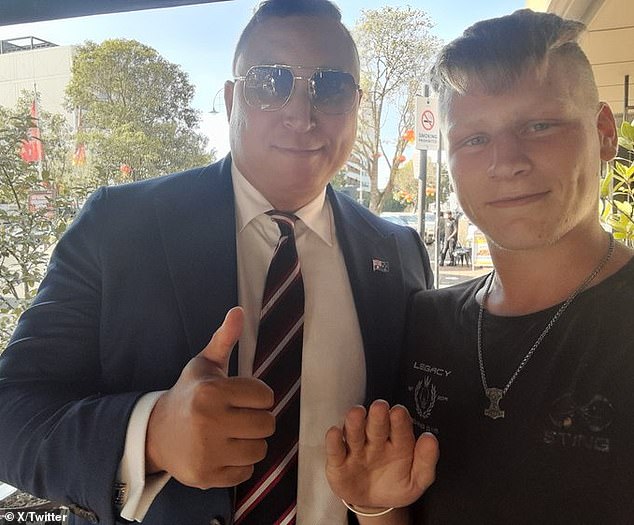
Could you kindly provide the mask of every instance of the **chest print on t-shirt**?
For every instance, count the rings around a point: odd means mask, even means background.
[[[569,393],[556,399],[549,408],[542,442],[550,446],[565,449],[576,449],[606,453],[610,453],[610,439],[606,432],[612,423],[616,412],[609,400],[602,395],[597,394],[582,402]]]
[[[416,383],[408,385],[408,391],[412,394],[416,413],[412,415],[414,424],[425,432],[431,432],[438,436],[440,430],[428,424],[428,420],[434,410],[439,404],[448,401],[448,397],[442,394],[442,381],[451,375],[452,371],[420,362],[414,361],[413,368],[416,372],[416,377],[419,377]],[[425,373],[420,374],[421,371]]]

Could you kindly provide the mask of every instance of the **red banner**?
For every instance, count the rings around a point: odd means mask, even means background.
[[[30,113],[31,117],[32,127],[29,128],[28,133],[28,140],[23,141],[21,152],[21,156],[24,161],[30,163],[42,161],[43,153],[42,143],[40,137],[40,131],[38,126],[38,122],[36,102],[34,101],[32,104]]]
[[[78,144],[76,148],[75,152],[73,156],[72,163],[75,166],[81,166],[85,165],[86,161],[86,153],[84,144]]]

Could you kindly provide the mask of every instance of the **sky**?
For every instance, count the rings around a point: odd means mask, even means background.
[[[222,156],[228,151],[228,132],[221,93],[216,96],[226,80],[231,78],[231,64],[233,49],[240,33],[250,16],[257,0],[233,0],[217,3],[102,15],[7,26],[0,26],[0,40],[32,36],[61,45],[80,44],[87,40],[98,42],[112,38],[125,38],[137,40],[156,49],[166,59],[182,67],[197,90],[192,105],[202,113],[201,131],[209,137],[210,145]],[[524,0],[488,0],[481,2],[464,0],[335,0],[342,12],[344,23],[352,29],[361,15],[361,10],[377,9],[384,5],[397,6],[409,5],[427,12],[435,25],[432,33],[444,41],[448,41],[460,35],[465,28],[478,20],[507,14],[524,6]],[[219,113],[214,115],[209,112],[215,106]]]

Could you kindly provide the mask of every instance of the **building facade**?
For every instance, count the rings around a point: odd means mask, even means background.
[[[0,41],[0,105],[13,108],[24,91],[32,92],[36,89],[40,100],[40,106],[48,112],[66,115],[69,123],[73,123],[73,113],[66,110],[65,105],[65,89],[71,77],[72,63],[75,50],[75,46],[59,46],[34,37],[27,37]]]
[[[580,42],[581,46],[591,62],[598,87],[600,99],[609,103],[616,116],[618,125],[624,119],[631,122],[634,117],[634,0],[527,0],[526,6],[536,11],[551,12],[563,17],[581,21],[588,27]]]

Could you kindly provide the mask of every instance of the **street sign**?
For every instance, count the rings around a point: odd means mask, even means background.
[[[34,212],[39,209],[45,208],[52,209],[52,205],[50,201],[54,198],[54,191],[51,189],[47,189],[45,190],[38,190],[29,192],[28,197],[28,208],[30,212]]]
[[[486,238],[482,232],[474,229],[472,243],[472,268],[493,267],[492,259],[491,256]]]
[[[29,192],[28,197],[28,210],[32,213],[43,208],[47,210],[44,215],[48,218],[54,218],[55,210],[51,201],[55,198],[55,189],[49,189],[37,190]]]
[[[416,148],[420,150],[437,150],[439,147],[439,137],[440,131],[439,127],[438,106],[438,101],[436,97],[428,97],[418,96],[416,100]]]

